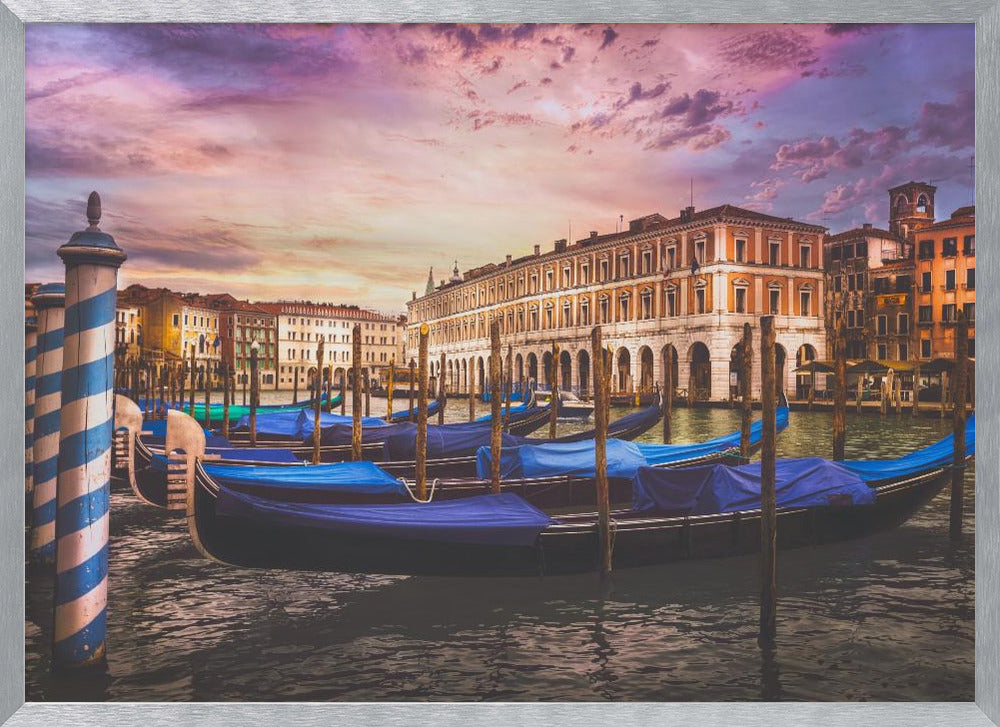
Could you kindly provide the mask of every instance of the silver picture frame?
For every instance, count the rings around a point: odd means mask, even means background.
[[[501,722],[512,725],[662,724],[821,725],[828,727],[943,725],[970,727],[1000,724],[1000,375],[1000,286],[990,282],[1000,280],[1000,205],[1000,0],[898,0],[892,4],[873,0],[846,0],[835,5],[817,0],[708,0],[665,3],[652,0],[550,0],[543,2],[429,0],[329,2],[314,0],[275,0],[266,4],[241,0],[219,3],[212,0],[0,0],[0,245],[9,264],[0,267],[0,372],[0,456],[5,496],[0,503],[0,720],[12,726],[71,724],[164,725],[325,724],[407,724],[464,725]],[[463,21],[495,22],[881,22],[976,23],[976,191],[981,243],[978,265],[981,269],[977,334],[981,375],[976,386],[978,456],[976,462],[975,703],[691,703],[539,704],[229,703],[223,704],[25,703],[23,500],[20,496],[22,415],[23,328],[20,324],[23,271],[14,261],[25,256],[24,27],[25,23],[81,22],[402,22]]]

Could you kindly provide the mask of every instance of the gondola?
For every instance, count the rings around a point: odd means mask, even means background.
[[[559,390],[559,397],[560,402],[559,415],[559,419],[586,419],[590,417],[594,410],[594,406],[579,399],[576,395],[571,392]],[[547,402],[551,397],[551,391],[538,391],[534,394],[540,402]],[[643,403],[648,406],[658,399],[658,397],[654,397]]]
[[[149,400],[141,397],[136,400],[140,410],[144,412],[149,411],[158,416],[162,416],[165,411],[170,408],[190,413],[190,407],[188,403],[167,404],[158,398]],[[296,403],[260,405],[257,408],[258,415],[263,415],[287,412],[295,412],[315,407],[315,398]],[[232,422],[250,414],[249,405],[232,403],[229,407],[229,415]],[[220,403],[211,403],[208,410],[210,415],[209,422],[221,422],[224,412],[224,405]],[[205,406],[203,401],[196,401],[194,405],[194,419],[205,424]],[[339,406],[341,398],[341,393],[335,393],[329,406]],[[324,393],[321,399],[322,405],[327,406],[329,395]]]
[[[140,499],[162,506],[176,505],[179,494],[190,480],[211,491],[217,491],[221,485],[259,496],[290,501],[341,504],[405,502],[415,497],[415,482],[395,476],[385,464],[347,463],[307,466],[278,457],[238,459],[245,450],[206,452],[203,433],[191,419],[175,412],[171,417],[170,451],[180,449],[186,453],[168,458],[156,456],[151,467],[134,477]],[[518,493],[534,504],[546,507],[569,507],[592,506],[595,502],[593,440],[561,442],[520,439],[519,443],[507,448],[502,463],[502,491]],[[608,443],[609,480],[612,502],[627,502],[631,494],[631,479],[641,466],[675,467],[718,462],[743,463],[738,451],[739,431],[699,443],[682,445],[637,444],[612,438]],[[433,480],[430,496],[437,500],[457,499],[489,493],[489,449],[479,446],[476,455],[478,476]],[[762,426],[758,420],[751,427],[751,450],[758,448]],[[783,407],[778,413],[778,432],[788,427],[788,410]],[[258,450],[256,455],[265,455],[268,450]],[[360,471],[351,468],[364,465]]]
[[[596,513],[549,516],[512,492],[425,504],[365,505],[330,505],[279,501],[219,487],[215,492],[193,481],[186,491],[187,522],[195,546],[208,558],[243,567],[404,574],[503,575],[575,573],[595,570],[599,558]],[[760,464],[735,466],[717,465],[668,470],[642,467],[633,480],[633,508],[612,511],[613,563],[616,569],[694,559],[743,555],[760,550]],[[935,444],[895,460],[832,462],[818,458],[779,460],[777,464],[777,544],[781,550],[861,538],[903,524],[937,494],[951,477],[950,436]],[[974,417],[969,420],[966,436],[966,458],[974,456]]]

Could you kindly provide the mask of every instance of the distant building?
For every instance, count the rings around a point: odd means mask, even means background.
[[[828,337],[832,341],[834,323],[839,317],[843,322],[843,331],[846,341],[846,354],[849,359],[880,359],[909,360],[910,344],[913,270],[912,243],[894,232],[866,224],[861,227],[827,237],[824,242],[824,252],[827,290],[825,319]]]
[[[229,293],[204,296],[204,301],[220,314],[219,337],[221,341],[221,361],[230,365],[235,372],[237,384],[249,376],[252,346],[255,341],[258,346],[258,362],[261,387],[277,388],[278,352],[277,316],[262,306],[237,299]]]
[[[745,321],[755,324],[760,315],[776,315],[779,383],[787,392],[805,385],[809,378],[795,376],[795,365],[826,355],[823,316],[824,281],[822,249],[823,227],[727,205],[696,212],[691,206],[671,220],[656,213],[630,221],[624,232],[590,236],[574,242],[559,239],[546,254],[536,245],[535,254],[473,269],[408,302],[407,358],[416,356],[419,325],[430,325],[431,376],[438,376],[439,354],[446,353],[446,380],[453,391],[467,391],[472,382],[479,391],[486,382],[490,321],[499,320],[503,350],[512,345],[515,385],[530,379],[549,385],[552,342],[560,344],[560,387],[588,395],[590,390],[590,330],[596,322],[602,324],[604,341],[614,349],[613,390],[618,392],[647,391],[663,383],[668,349],[675,350],[677,387],[702,400],[727,400],[738,384],[737,348]],[[759,366],[754,366],[752,389],[759,396]]]
[[[279,301],[256,304],[276,317],[278,332],[278,373],[276,387],[282,389],[293,389],[297,377],[299,390],[304,390],[310,385],[311,377],[316,367],[316,353],[319,340],[324,340],[324,370],[333,371],[333,380],[336,384],[353,364],[352,331],[355,324],[360,323],[362,330],[362,365],[373,380],[377,379],[381,370],[395,357],[398,364],[404,325],[401,318],[354,306],[298,301]]]

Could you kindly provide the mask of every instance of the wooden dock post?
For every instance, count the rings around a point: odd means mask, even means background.
[[[298,403],[298,366],[292,367],[293,383],[293,400],[292,404],[294,405]]]
[[[312,463],[315,465],[321,463],[321,424],[322,402],[321,398],[318,393],[320,377],[324,362],[325,341],[321,337],[317,346],[316,363],[316,373],[313,380],[313,409],[314,413],[313,422],[313,440]]]
[[[245,370],[241,376],[242,386],[242,405],[247,407],[248,403],[248,387],[249,375]],[[318,381],[314,381],[313,385],[314,389],[316,388]]]
[[[894,385],[893,390],[895,413],[898,417],[902,412],[902,400],[901,396],[902,392],[902,375],[896,374],[893,378],[893,383]]]
[[[346,406],[346,398],[347,376],[346,370],[342,373],[340,385],[340,392],[341,396],[340,403],[340,414],[345,416]]]
[[[204,418],[203,425],[205,429],[211,429],[211,396],[210,392],[211,388],[211,375],[208,361],[206,361],[203,381],[204,389]]]
[[[362,431],[361,418],[362,396],[362,369],[361,365],[362,355],[362,331],[361,326],[358,322],[352,329],[352,365],[353,379],[352,402],[352,461],[358,461],[362,460]]]
[[[415,404],[416,368],[415,360],[411,357],[409,364],[409,377],[408,416],[408,421],[413,422],[416,420]],[[419,349],[418,354],[419,357]]]
[[[189,415],[195,419],[195,395],[197,383],[196,350],[196,345],[192,343],[190,353],[190,380],[189,403]]]
[[[557,423],[559,403],[559,388],[558,384],[559,368],[559,347],[557,343],[553,343],[551,351],[551,369],[550,373],[551,377],[550,398],[549,427],[549,439],[555,439]]]
[[[962,534],[964,510],[964,482],[966,451],[966,407],[968,372],[968,343],[969,337],[968,322],[963,309],[957,312],[955,343],[955,364],[952,376],[951,388],[954,406],[953,421],[953,437],[954,443],[951,479],[950,520],[950,535],[953,540],[961,538]]]
[[[58,670],[104,665],[107,616],[110,480],[113,432],[113,356],[115,336],[117,273],[126,256],[110,235],[98,229],[101,214],[100,197],[94,191],[87,202],[88,229],[75,234],[57,250],[66,267],[65,290],[65,337],[76,344],[64,350],[62,378],[56,521],[54,531],[59,534],[56,563],[53,666]]]
[[[363,370],[364,391],[365,411],[365,416],[370,418],[371,414],[371,372],[366,366]]]
[[[510,415],[511,401],[513,393],[513,382],[512,378],[513,370],[512,344],[508,344],[507,351],[507,355],[505,363],[506,375],[506,395],[504,403],[505,415],[504,413],[505,431],[509,432],[510,426]]]
[[[918,362],[914,370],[911,391],[911,396],[912,400],[911,405],[911,416],[917,416],[919,411],[919,390],[920,366]]]
[[[672,413],[676,383],[674,379],[673,365],[674,359],[674,350],[672,345],[666,346],[666,365],[663,410],[663,443],[670,444],[672,437]]]
[[[846,429],[846,406],[847,396],[846,373],[846,341],[843,331],[843,321],[839,318],[834,325],[834,382],[833,435],[833,460],[841,460],[845,459]]]
[[[417,413],[417,427],[415,447],[415,475],[418,500],[427,501],[426,463],[427,417],[428,349],[429,325],[422,323],[419,330],[418,369],[417,390],[418,394]],[[411,378],[411,399],[414,379]]]
[[[249,421],[250,443],[250,447],[256,447],[257,443],[257,409],[259,405],[259,390],[260,386],[259,375],[259,343],[255,340],[251,342],[250,351],[250,402]]]
[[[476,385],[477,373],[475,370],[475,364],[469,368],[469,384],[468,419],[469,422],[473,422],[476,417],[476,409],[475,405],[476,393]]]
[[[751,455],[752,398],[751,380],[752,376],[752,332],[750,323],[746,322],[744,326],[741,349],[740,371],[741,423],[740,451],[742,457],[749,459]]]
[[[440,362],[438,386],[438,425],[444,425],[444,415],[447,395],[446,390],[445,369],[446,371],[446,356],[443,351],[440,356]]]
[[[863,389],[864,374],[859,376],[857,384],[856,403],[856,413],[860,415],[862,411]]]
[[[324,377],[325,381],[326,409],[327,413],[332,413],[334,408],[333,403],[333,368],[332,364],[335,357],[333,354],[331,357],[331,365],[326,368]]]
[[[395,366],[394,359],[394,355],[390,359],[387,386],[387,405],[385,421],[390,422],[392,421],[392,414],[394,387],[394,370]]]
[[[158,417],[165,419],[166,417],[166,390],[167,368],[165,364],[160,364],[158,367],[159,403],[157,408],[159,412]]]
[[[167,364],[167,368],[170,408],[176,408],[177,400],[177,391],[176,387],[177,381],[177,377],[176,366],[173,364]]]
[[[776,637],[776,401],[776,370],[774,316],[765,316],[760,319],[761,328],[762,418],[761,481],[761,590],[759,645],[765,648],[773,647]]]
[[[502,402],[501,377],[502,370],[499,319],[495,317],[490,324],[491,353],[490,362],[491,418],[491,491],[496,494],[500,493],[502,432],[501,409]]]
[[[596,495],[598,511],[598,537],[599,547],[598,560],[600,577],[604,580],[610,578],[612,567],[609,488],[607,473],[607,454],[606,449],[609,409],[609,382],[605,371],[611,360],[606,361],[606,354],[602,344],[602,331],[599,325],[592,328],[591,339],[592,375],[594,387],[595,453]]]
[[[223,401],[222,436],[228,439],[229,435],[230,421],[230,382],[232,374],[232,370],[228,362],[223,361],[222,368]]]

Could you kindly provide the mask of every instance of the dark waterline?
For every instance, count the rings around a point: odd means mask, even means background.
[[[902,528],[855,542],[779,553],[778,646],[775,654],[763,657],[755,642],[758,604],[757,559],[753,556],[617,571],[610,592],[604,592],[595,576],[503,579],[471,579],[324,574],[236,569],[202,560],[191,544],[182,518],[140,505],[130,494],[113,494],[107,673],[82,679],[53,678],[49,670],[52,579],[32,575],[27,581],[26,650],[27,700],[471,700],[900,700],[971,701],[974,697],[974,480],[971,468],[966,478],[966,534],[958,544],[948,541],[948,494],[942,494]],[[848,418],[848,457],[890,457],[931,442],[950,432],[950,419],[866,415]],[[778,437],[779,456],[829,455],[831,415],[793,411],[790,430]],[[738,428],[738,413],[729,409],[676,410],[674,441],[695,441]],[[467,402],[455,400],[447,418],[464,419]],[[372,399],[373,415],[384,411],[385,400]],[[659,427],[642,439],[659,441]],[[575,428],[560,422],[560,434]]]

